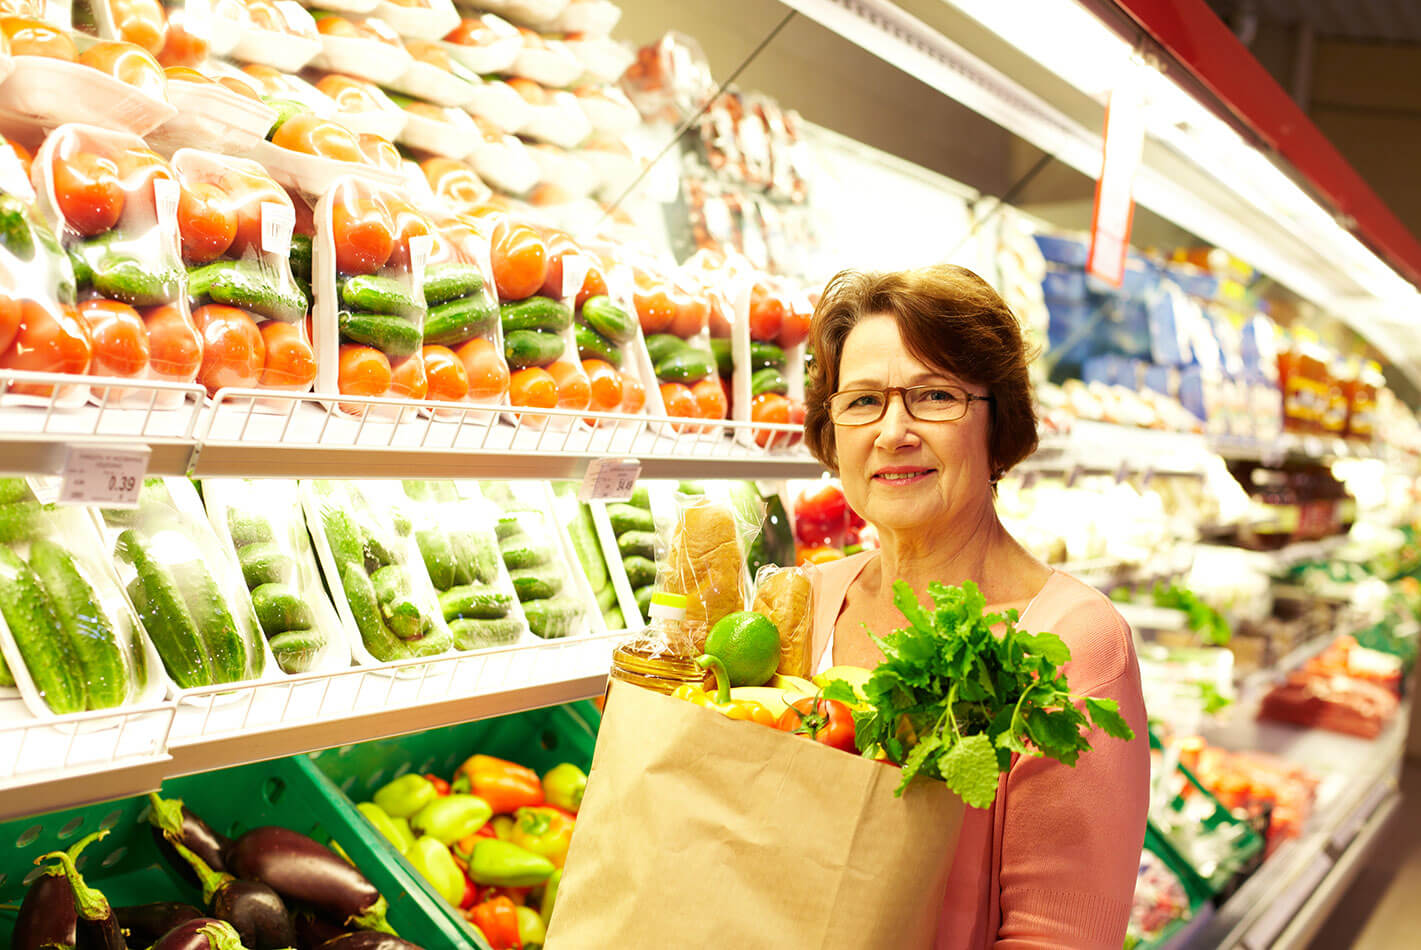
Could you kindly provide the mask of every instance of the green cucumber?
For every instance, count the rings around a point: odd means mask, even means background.
[[[582,567],[589,583],[594,592],[599,591],[608,585],[609,577],[605,561],[601,551],[590,509],[585,503],[577,502],[575,515],[567,525],[568,534],[578,560]]]
[[[618,537],[629,531],[654,532],[655,526],[651,513],[648,509],[625,503],[609,503],[606,508],[614,534]]]
[[[539,569],[518,569],[509,572],[514,589],[520,601],[525,602],[553,597],[561,591],[563,586],[563,579],[560,575],[550,571]]]
[[[503,549],[502,556],[505,566],[511,570],[533,568],[546,564],[552,557],[551,549],[546,546],[533,543],[507,546]]]
[[[648,558],[637,555],[631,555],[623,558],[623,563],[630,585],[634,588],[646,586],[654,583],[656,576],[656,567],[655,562]]]
[[[377,660],[384,662],[405,658],[410,655],[408,649],[385,624],[381,616],[377,594],[370,578],[358,563],[347,563],[341,569],[342,586],[358,630],[368,652]]]
[[[621,350],[614,344],[586,325],[578,324],[575,329],[576,343],[580,359],[600,359],[620,369],[623,358]]]
[[[439,595],[439,601],[444,620],[451,621],[459,618],[470,619],[495,619],[506,617],[512,608],[512,598],[507,594],[486,585],[470,584],[453,588]]]
[[[13,543],[25,541],[35,537],[41,526],[45,509],[39,501],[19,501],[0,505],[0,543]]]
[[[750,346],[751,368],[756,371],[771,367],[776,367],[783,371],[786,367],[786,355],[781,348],[772,344],[752,341]]]
[[[419,638],[429,631],[430,623],[424,612],[414,598],[410,578],[402,566],[391,564],[377,570],[371,577],[380,607],[380,613],[389,629],[397,636],[406,641]]]
[[[617,538],[619,551],[624,557],[634,555],[649,559],[654,559],[655,555],[656,536],[654,532],[636,531],[627,531]]]
[[[622,630],[627,627],[624,616],[617,605],[603,611],[603,617],[604,623],[609,631]]]
[[[442,591],[455,586],[460,569],[449,537],[438,527],[426,527],[415,530],[415,537],[422,559],[431,582],[435,588]]]
[[[429,266],[426,271],[423,286],[423,292],[426,304],[431,307],[461,298],[482,297],[484,282],[480,271],[474,266],[456,262],[448,262]]]
[[[234,546],[240,549],[250,544],[272,542],[274,538],[273,530],[269,521],[261,515],[229,509],[228,514],[228,525]]]
[[[688,344],[681,338],[673,334],[667,333],[658,333],[647,337],[646,342],[647,353],[654,365],[688,348]]]
[[[70,553],[52,541],[41,539],[31,543],[28,561],[49,596],[60,625],[79,663],[87,693],[86,707],[90,709],[109,709],[120,705],[128,698],[130,687],[124,649],[93,588],[82,574]]]
[[[649,610],[651,603],[651,599],[655,591],[654,584],[648,584],[634,590],[634,596],[642,618],[645,619],[649,617]]]
[[[523,629],[523,623],[515,617],[488,619],[456,619],[450,622],[449,626],[454,638],[456,648],[460,650],[474,650],[511,645],[519,639]]]
[[[604,337],[616,343],[625,343],[630,341],[636,336],[637,320],[621,308],[617,306],[606,295],[597,295],[586,300],[581,307],[579,316],[591,328]]]
[[[337,571],[342,573],[347,565],[356,565],[364,572],[366,564],[365,547],[359,530],[349,512],[343,508],[337,506],[328,500],[322,504],[322,523]]]
[[[33,496],[25,479],[17,477],[0,478],[0,505],[6,505],[22,501],[33,500]]]
[[[406,282],[395,278],[372,275],[358,275],[339,279],[337,283],[338,293],[343,306],[351,310],[413,318],[420,318],[427,311],[422,300],[413,296]]]
[[[563,338],[558,334],[534,330],[516,330],[505,334],[505,355],[510,370],[518,370],[533,366],[545,367],[563,357],[565,347]]]
[[[458,501],[457,491],[451,482],[439,480],[417,480],[409,479],[402,481],[402,488],[407,496],[416,501],[443,503],[453,503]]]
[[[213,667],[215,683],[235,682],[259,674],[265,656],[258,650],[254,652],[239,628],[224,597],[207,565],[200,561],[189,561],[171,566],[171,573],[192,617]]]
[[[325,638],[317,631],[310,629],[292,629],[270,637],[268,644],[279,666],[285,673],[294,675],[311,671],[319,654],[326,644]]]
[[[310,235],[293,234],[290,247],[289,262],[293,276],[299,281],[304,281],[308,286],[312,278],[313,258],[313,239]]]
[[[31,261],[35,251],[34,237],[31,229],[25,204],[10,194],[0,194],[0,244],[14,256],[25,262]]]
[[[774,366],[769,366],[754,372],[751,381],[751,393],[753,397],[766,393],[775,393],[783,395],[788,394],[788,384],[779,368]]]
[[[186,276],[180,269],[176,271],[155,269],[152,264],[117,252],[109,252],[93,268],[92,287],[103,296],[139,307],[144,307],[174,302],[181,294]]]
[[[560,302],[546,297],[536,296],[519,301],[503,303],[500,307],[500,315],[504,333],[522,330],[537,330],[559,333],[572,325],[572,315],[570,310]]]
[[[715,360],[718,374],[722,377],[727,379],[733,376],[734,369],[731,340],[724,338],[711,338],[710,343],[710,350]]]
[[[616,592],[614,586],[609,582],[600,590],[596,591],[595,598],[599,611],[604,613],[614,607],[617,602]]]
[[[716,372],[716,364],[711,354],[686,345],[679,351],[655,364],[655,371],[658,378],[664,382],[694,382],[710,376]]]
[[[188,296],[195,301],[205,297],[216,303],[237,307],[258,315],[286,322],[294,322],[305,318],[309,305],[304,295],[295,287],[283,287],[276,279],[278,275],[257,261],[220,260],[188,271]]]
[[[425,657],[438,655],[447,652],[454,644],[453,637],[447,626],[442,624],[432,626],[422,637],[406,642],[406,646],[413,657]]]
[[[154,557],[147,544],[133,529],[120,532],[114,550],[120,560],[133,566],[136,574],[127,589],[134,606],[170,677],[181,689],[212,685],[215,681],[214,667],[194,619],[166,565]]]
[[[12,672],[9,667],[3,656],[0,656],[0,686],[13,688],[17,685]]]
[[[280,546],[273,542],[250,544],[238,550],[238,557],[246,586],[250,591],[264,584],[292,582],[295,574],[295,562],[281,550]]]
[[[649,495],[649,490],[644,484],[636,486],[630,499],[628,504],[634,507],[642,509],[648,512],[651,512],[651,503]]]
[[[500,551],[492,535],[486,531],[468,531],[459,530],[450,532],[450,542],[455,554],[457,566],[455,583],[491,583],[497,575]]]
[[[268,583],[251,590],[251,600],[264,635],[268,638],[287,631],[313,627],[315,619],[310,607],[293,587],[280,583]]]
[[[508,515],[499,518],[495,524],[495,534],[501,548],[506,548],[521,543],[530,543],[523,533],[521,519],[515,516]]]
[[[581,602],[571,597],[553,597],[524,603],[524,610],[531,632],[543,639],[556,639],[570,635],[583,613],[583,606]]]
[[[65,249],[65,254],[69,261],[74,275],[76,290],[87,290],[93,286],[93,271],[92,266],[84,254],[81,245],[72,245]]]
[[[388,357],[396,359],[408,357],[420,351],[424,341],[420,326],[403,316],[341,310],[338,316],[339,331],[343,339],[371,346],[379,350]]]
[[[58,715],[83,711],[86,706],[86,690],[78,658],[70,638],[64,634],[54,607],[33,570],[8,547],[0,546],[0,609],[39,693],[51,711]]]
[[[463,343],[493,329],[496,312],[494,305],[479,294],[431,306],[425,318],[423,332],[423,343],[450,346]]]

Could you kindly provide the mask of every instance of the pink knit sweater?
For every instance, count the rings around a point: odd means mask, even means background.
[[[1072,649],[1072,659],[1065,669],[1073,694],[1115,698],[1136,736],[1129,744],[1094,732],[1091,751],[1082,755],[1074,768],[1043,758],[1019,757],[1000,781],[996,802],[989,810],[967,809],[954,858],[936,942],[937,950],[1044,950],[1048,948],[1119,950],[1125,935],[1145,829],[1149,775],[1148,741],[1138,665],[1128,625],[1105,596],[1065,573],[1054,572],[1018,623],[1032,632],[1053,631]],[[814,594],[813,656],[822,660],[850,585],[873,555],[873,551],[821,566]]]

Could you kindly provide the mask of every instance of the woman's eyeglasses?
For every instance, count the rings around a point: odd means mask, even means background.
[[[903,388],[895,387],[839,391],[831,395],[828,401],[829,417],[834,424],[845,426],[859,426],[875,423],[884,416],[890,395],[896,393],[900,395],[905,409],[912,418],[925,422],[952,422],[963,418],[972,401],[993,402],[993,397],[974,395],[951,385],[926,385]]]

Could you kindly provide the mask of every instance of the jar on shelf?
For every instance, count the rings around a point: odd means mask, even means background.
[[[669,695],[680,685],[701,685],[707,674],[694,662],[698,652],[694,648],[696,629],[704,625],[688,623],[685,619],[687,601],[684,595],[656,591],[652,596],[647,628],[614,648],[609,680],[616,680]]]

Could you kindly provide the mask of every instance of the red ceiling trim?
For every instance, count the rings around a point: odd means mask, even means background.
[[[1351,231],[1412,283],[1421,286],[1421,244],[1227,26],[1203,0],[1113,0],[1126,13],[1254,133],[1288,161],[1338,213],[1356,222]]]

